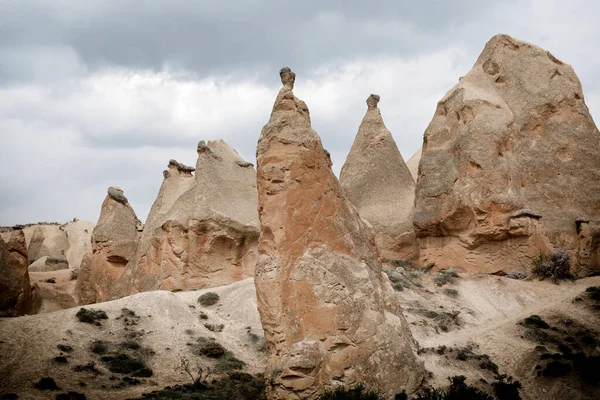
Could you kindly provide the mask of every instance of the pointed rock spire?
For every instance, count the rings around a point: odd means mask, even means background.
[[[412,337],[389,282],[382,272],[372,240],[372,234],[351,204],[346,200],[330,167],[330,160],[317,134],[311,127],[308,108],[304,102],[295,97],[292,91],[295,76],[288,67],[281,70],[283,87],[277,96],[269,122],[263,127],[257,150],[257,175],[261,232],[255,281],[260,315],[267,341],[268,361],[266,375],[271,377],[267,387],[270,399],[313,398],[334,384],[349,386],[359,381],[388,395],[402,386],[410,393],[421,381],[423,370],[413,354]]]
[[[377,247],[381,256],[387,260],[409,260],[418,258],[418,248],[412,222],[415,184],[391,134],[384,124],[378,105],[381,97],[372,93],[366,101],[368,108],[340,174],[340,184],[351,203],[358,209],[360,216],[366,220],[373,226]]]

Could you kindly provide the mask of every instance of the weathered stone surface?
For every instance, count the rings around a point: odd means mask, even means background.
[[[222,140],[214,140],[207,143],[203,141],[198,144],[198,158],[195,177],[191,173],[192,169],[172,160],[157,198],[149,214],[136,258],[128,267],[116,286],[121,295],[144,291],[163,289],[167,290],[197,288],[230,283],[253,276],[259,232],[255,170],[239,156],[235,150]]]
[[[410,393],[421,381],[423,370],[413,355],[412,337],[387,278],[382,274],[371,232],[350,203],[345,199],[317,133],[311,129],[309,111],[305,103],[294,96],[292,91],[295,75],[285,67],[281,72],[283,86],[274,104],[270,120],[262,131],[257,150],[259,209],[261,232],[255,280],[260,315],[267,341],[268,361],[266,371],[269,399],[314,399],[328,387],[363,382],[391,397],[393,391],[404,386]]]
[[[65,269],[69,269],[69,264],[67,258],[56,258],[45,256],[40,258],[33,263],[28,268],[29,272],[43,272],[56,271]]]
[[[406,163],[407,166],[415,183],[417,182],[418,176],[418,170],[419,164],[422,154],[422,149],[419,149],[416,153],[412,155],[408,161]]]
[[[531,256],[550,247],[567,249],[573,258],[573,265],[579,265],[578,255],[580,246],[576,220],[581,215],[597,221],[600,215],[600,135],[584,102],[581,85],[572,68],[541,48],[499,34],[490,40],[470,72],[439,102],[433,119],[425,133],[417,186],[414,224],[420,244],[422,263],[435,262],[438,268],[451,267],[474,272],[512,271],[527,267]],[[527,209],[529,213],[513,214]]]
[[[95,295],[94,302],[106,301],[118,296],[115,292],[115,282],[122,275],[127,263],[135,257],[139,241],[137,228],[140,223],[134,211],[119,188],[110,187],[103,203],[99,219],[92,233],[92,258],[89,273],[80,274],[77,279],[83,281],[77,286],[91,287]]]
[[[93,253],[88,252],[83,257],[80,266],[75,288],[75,296],[79,305],[94,304],[97,300],[97,294],[91,280]]]
[[[22,230],[13,230],[7,243],[0,237],[0,316],[4,317],[8,316],[12,317],[21,315],[31,312],[34,301],[34,295],[31,288],[28,271],[28,266],[27,251],[25,243],[25,237]]]
[[[377,105],[380,99],[378,95],[371,95],[367,100],[368,108],[340,174],[340,184],[347,197],[358,210],[360,215],[373,226],[376,244],[380,255],[387,260],[410,260],[418,258],[418,247],[413,227],[414,201],[415,186],[414,181],[390,132],[385,125]]]
[[[49,224],[41,224],[37,225],[34,225],[24,228],[26,238],[29,233],[26,231],[31,231],[27,249],[30,264],[42,257],[64,257],[69,247],[69,242],[66,234],[61,225]]]

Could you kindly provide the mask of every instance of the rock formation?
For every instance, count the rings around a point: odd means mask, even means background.
[[[56,258],[64,258],[69,246],[69,242],[66,234],[59,224],[38,224],[24,228],[24,232],[27,242],[28,255],[30,264],[44,256]]]
[[[25,243],[25,237],[22,230],[14,230],[11,234],[1,235],[4,237],[10,237],[7,243],[0,237],[0,317],[4,317],[9,316],[13,317],[29,313],[32,309],[34,301],[34,293],[30,285],[28,270],[28,266],[27,251]]]
[[[421,382],[423,370],[413,354],[412,338],[398,303],[394,299],[391,287],[378,262],[372,235],[354,207],[346,200],[330,167],[331,163],[316,132],[312,130],[307,105],[293,95],[295,74],[285,67],[280,73],[283,86],[276,99],[269,122],[263,127],[257,150],[257,174],[261,231],[255,281],[260,315],[267,342],[268,361],[265,375],[269,377],[267,390],[270,399],[314,399],[328,387],[363,382],[390,397],[402,388],[411,391]]]
[[[579,237],[580,219],[592,221],[582,228],[594,227],[600,217],[600,135],[584,102],[581,85],[572,68],[540,48],[504,35],[497,35],[488,42],[473,68],[439,103],[433,119],[425,132],[417,186],[414,225],[420,244],[421,262],[434,262],[437,268],[453,267],[472,272],[490,272],[518,270],[529,266],[530,257],[539,252],[559,248],[568,249],[579,271],[598,270],[600,266],[590,256],[586,266],[580,264],[586,253],[597,254],[591,238],[598,234],[590,231]],[[589,250],[584,242],[589,238]]]
[[[416,153],[412,155],[408,161],[406,163],[407,166],[415,183],[417,182],[418,176],[418,168],[422,153],[422,149],[419,149]]]
[[[138,254],[118,283],[117,289],[121,295],[144,291],[163,289],[167,290],[197,288],[227,284],[253,276],[259,233],[259,225],[257,209],[256,174],[252,164],[246,162],[222,139],[206,142],[202,141],[197,146],[198,156],[195,176],[191,175],[194,168],[188,167],[174,160],[169,161],[169,170],[164,172],[164,180],[157,198],[149,214],[141,240]]]
[[[135,213],[121,189],[111,186],[103,203],[100,216],[91,236],[93,254],[91,258],[91,265],[87,268],[80,270],[77,287],[79,290],[91,287],[96,297],[87,295],[85,302],[97,302],[109,300],[114,297],[114,287],[116,280],[120,277],[129,261],[135,257],[138,245],[138,227],[140,223]],[[81,295],[78,290],[78,296],[81,302]]]
[[[418,258],[418,247],[413,227],[414,200],[415,184],[390,132],[385,126],[378,106],[379,96],[371,94],[367,100],[368,108],[340,174],[340,184],[350,202],[358,209],[360,216],[366,220],[373,226],[376,244],[380,255],[387,260],[409,260]]]

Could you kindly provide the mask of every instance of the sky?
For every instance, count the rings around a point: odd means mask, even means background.
[[[516,0],[494,1],[464,0],[379,1],[329,0],[219,0],[135,0],[0,0],[0,226],[48,221],[67,222],[75,217],[96,223],[108,186],[120,186],[140,219],[144,220],[159,190],[169,158],[195,166],[197,141],[223,138],[248,161],[255,163],[256,144],[281,85],[278,70],[287,65],[296,73],[295,94],[309,105],[313,127],[332,156],[334,172],[339,173],[364,115],[369,94],[379,94],[382,115],[406,161],[421,147],[424,130],[432,119],[438,100],[470,70],[488,39],[501,32],[550,50],[556,57],[573,66],[582,83],[586,104],[597,121],[600,117],[600,28],[596,17],[600,14],[600,3],[593,1]]]

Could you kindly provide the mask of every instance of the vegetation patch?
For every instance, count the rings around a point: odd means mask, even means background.
[[[393,288],[397,291],[402,291],[406,288],[408,289],[414,287],[422,287],[422,285],[418,279],[420,276],[420,272],[414,271],[407,272],[403,267],[398,267],[395,269],[385,269],[383,270],[389,278]]]
[[[204,306],[211,306],[218,303],[220,299],[220,297],[217,293],[211,292],[207,292],[199,297],[198,300],[199,303]]]
[[[219,343],[214,340],[203,338],[198,338],[197,342],[192,348],[192,353],[199,356],[203,356],[211,358],[219,358],[224,356],[227,350]]]
[[[459,295],[459,291],[455,289],[446,288],[445,290],[444,288],[444,294],[451,297],[456,297]]]
[[[42,377],[38,382],[34,383],[33,387],[36,389],[41,390],[46,390],[55,391],[60,390],[53,378],[49,377]]]
[[[320,400],[383,400],[383,397],[380,396],[375,392],[367,390],[363,385],[359,384],[349,389],[342,387],[327,390],[320,398]]]
[[[58,343],[57,348],[61,351],[66,353],[70,353],[73,351],[73,347],[69,345],[59,344]]]
[[[550,328],[550,325],[543,320],[542,318],[537,315],[532,315],[522,320],[522,325],[529,327],[533,327],[542,329],[546,329]]]
[[[112,355],[106,355],[101,357],[101,361],[106,365],[111,373],[126,374],[139,377],[149,377],[153,375],[152,369],[148,368],[145,362],[138,358],[131,358],[128,354],[119,353]]]
[[[235,370],[240,370],[244,368],[245,364],[244,362],[240,360],[233,356],[231,352],[227,351],[223,357],[219,358],[215,364],[214,368],[216,372],[225,372]]]
[[[63,356],[57,356],[52,360],[56,363],[61,364],[67,364],[68,362],[68,361],[67,357]]]
[[[450,384],[447,388],[425,388],[415,397],[412,399],[419,400],[493,400],[493,397],[475,387],[466,384],[466,376],[454,376],[449,378]]]
[[[195,384],[179,385],[172,387],[167,387],[162,390],[144,394],[140,398],[152,400],[168,400],[172,399],[191,400],[266,400],[266,394],[264,376],[254,376],[241,372],[229,372],[228,374],[212,381],[211,383],[206,382]]]
[[[224,324],[211,324],[205,323],[204,326],[209,330],[217,333],[222,332],[224,328]]]
[[[455,278],[458,278],[459,276],[456,270],[452,268],[450,269],[444,270],[440,270],[437,274],[433,279],[434,283],[438,286],[442,286],[447,284],[451,284],[455,282]]]
[[[76,315],[77,319],[81,322],[92,324],[100,326],[101,325],[100,320],[104,319],[108,319],[106,312],[102,310],[96,310],[81,308]]]
[[[90,347],[90,351],[96,354],[103,355],[108,353],[109,349],[109,343],[105,341],[100,340],[96,340],[91,343]]]
[[[90,362],[86,364],[76,365],[72,367],[72,370],[76,372],[89,372],[93,373],[97,375],[101,374],[101,370],[100,372],[96,367],[96,365],[94,362]]]
[[[543,253],[540,253],[531,260],[531,272],[542,279],[546,278],[550,278],[556,283],[560,280],[569,279],[573,279],[570,269],[571,269],[571,258],[568,252],[561,248],[549,256]]]

